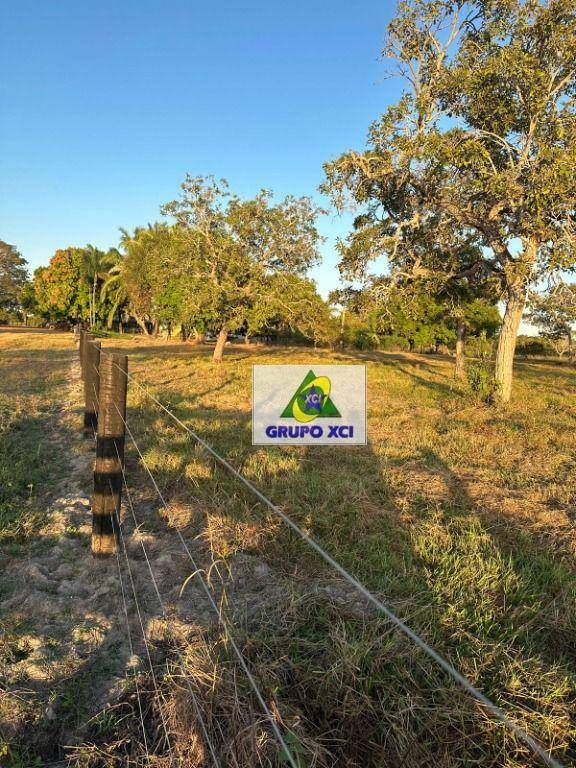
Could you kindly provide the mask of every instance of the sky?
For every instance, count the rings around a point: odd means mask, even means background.
[[[176,197],[186,173],[227,177],[234,192],[249,196],[266,186],[277,195],[312,195],[325,204],[316,189],[323,179],[323,163],[350,148],[363,148],[368,125],[399,97],[400,84],[388,78],[380,57],[386,25],[395,11],[395,1],[305,0],[248,2],[179,0],[101,0],[97,3],[74,0],[21,0],[17,3],[1,3],[0,98],[4,108],[0,125],[0,238],[17,246],[32,269],[47,262],[57,248],[90,243],[105,249],[118,243],[119,227],[130,228],[160,219],[160,205]],[[347,233],[351,219],[332,214],[321,221],[323,263],[312,272],[323,295],[338,285],[336,238]]]

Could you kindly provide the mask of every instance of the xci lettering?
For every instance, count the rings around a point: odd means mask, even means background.
[[[329,427],[328,438],[353,438],[353,425],[331,425]]]

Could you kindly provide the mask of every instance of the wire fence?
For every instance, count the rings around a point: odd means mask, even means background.
[[[445,658],[410,627],[386,604],[357,579],[281,508],[275,504],[213,447],[153,394],[148,386],[113,361],[113,366],[152,403],[181,429],[217,463],[249,491],[261,504],[275,515],[332,569],[395,627],[427,656],[431,663],[438,666],[494,719],[499,722],[530,750],[543,764],[552,768],[564,767],[537,741],[476,687]],[[222,604],[218,605],[205,570],[200,566],[180,529],[176,526],[173,530],[193,568],[192,576],[197,580],[229,645],[232,649],[278,744],[283,762],[293,768],[302,768],[299,758],[292,753],[278,720],[260,689],[254,672],[250,669],[224,613]],[[126,588],[123,579],[121,557],[126,569],[134,606],[154,687],[154,694],[161,716],[166,744],[172,766],[175,762],[168,726],[163,713],[162,699],[155,673],[130,562],[121,520],[121,509],[117,507],[114,525],[120,551],[116,550],[120,586],[126,622],[130,651],[134,657],[134,645],[132,641]],[[135,436],[127,416],[115,405],[116,413],[121,419],[126,433],[163,509],[169,506]],[[217,768],[221,766],[196,694],[189,679],[184,672],[184,678],[191,696],[195,715],[213,763]],[[161,593],[144,541],[140,539],[141,548],[160,609],[170,633],[174,637],[172,621]],[[127,480],[123,457],[115,444],[128,508],[137,530],[140,526]],[[141,725],[147,758],[150,759],[141,699],[136,673],[134,674]],[[184,671],[186,664],[179,644],[174,641],[174,650]],[[100,378],[100,369],[94,365],[98,382]],[[101,349],[100,355],[113,354]],[[98,393],[95,388],[94,394],[98,403]]]

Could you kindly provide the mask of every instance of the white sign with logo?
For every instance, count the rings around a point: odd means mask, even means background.
[[[351,445],[366,444],[367,438],[366,421],[366,365],[321,365],[253,365],[253,397],[252,428],[253,444],[312,445]]]

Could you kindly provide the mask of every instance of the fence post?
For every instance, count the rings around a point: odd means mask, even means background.
[[[82,330],[80,331],[79,346],[79,358],[81,369],[81,379],[84,380],[84,353],[85,337],[86,331]]]
[[[95,341],[95,336],[91,333],[87,331],[81,332],[80,349],[81,377],[84,382],[86,373],[86,352],[91,342]]]
[[[119,522],[117,513],[120,509],[123,477],[122,473],[124,458],[125,426],[127,382],[127,356],[118,354],[107,354],[102,357],[100,369],[99,406],[95,468],[94,473],[94,493],[92,505],[93,524],[92,533],[92,554],[96,559],[108,556],[116,551],[118,526]]]
[[[85,339],[83,352],[84,364],[84,398],[85,402],[84,419],[84,432],[85,436],[93,436],[98,424],[98,397],[100,372],[99,374],[101,354],[101,342],[92,340],[88,335]]]

